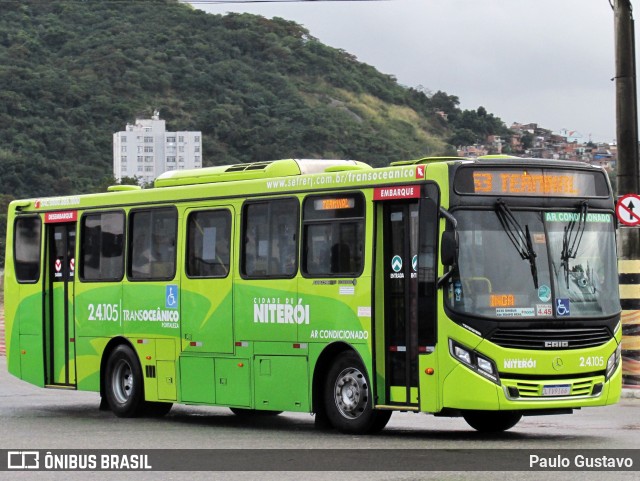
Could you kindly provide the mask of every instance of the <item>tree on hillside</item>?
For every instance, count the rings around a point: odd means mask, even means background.
[[[498,119],[487,113],[473,117],[459,110],[459,99],[440,90],[430,96],[423,91],[400,86],[395,78],[360,62],[350,53],[321,44],[302,26],[283,19],[270,19],[248,14],[210,15],[173,0],[130,2],[27,0],[3,3],[0,18],[0,150],[0,192],[18,197],[64,195],[102,190],[112,171],[112,134],[144,112],[159,108],[171,129],[203,131],[203,162],[206,166],[293,157],[334,157],[358,159],[379,167],[394,160],[444,154],[452,150],[445,140],[498,130]],[[436,114],[436,110],[449,114],[449,123]]]

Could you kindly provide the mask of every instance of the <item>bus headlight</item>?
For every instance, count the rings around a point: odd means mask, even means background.
[[[493,367],[491,362],[483,358],[478,356],[477,360],[478,368],[483,371],[485,372],[493,375],[494,373]]]
[[[480,354],[472,349],[466,347],[450,339],[449,340],[450,354],[468,368],[497,384],[500,385],[497,368],[494,362],[487,357]]]
[[[609,380],[617,368],[619,364],[621,357],[621,344],[619,344],[614,352],[609,358],[607,362],[606,373],[606,377],[605,375],[606,380]]]
[[[471,364],[471,355],[470,351],[467,350],[457,345],[455,345],[453,351],[454,349],[454,357],[466,364]]]

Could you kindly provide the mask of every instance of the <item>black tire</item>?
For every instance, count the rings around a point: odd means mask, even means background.
[[[366,371],[359,357],[352,351],[340,353],[328,372],[324,387],[324,399],[326,414],[332,426],[342,432],[354,434],[366,434],[378,432],[385,427],[391,416],[391,411],[382,411],[373,409],[373,396]]]
[[[333,429],[333,425],[331,423],[323,405],[322,408],[315,412],[314,417],[314,427],[319,430],[323,431],[327,431]]]
[[[117,346],[109,356],[106,367],[106,375],[104,381],[104,390],[108,405],[113,413],[119,417],[127,418],[140,416],[145,411],[144,394],[144,383],[141,368],[136,355],[132,348],[125,344]]]
[[[513,427],[519,422],[522,417],[521,413],[517,411],[466,411],[463,415],[466,422],[473,428],[480,432],[487,433],[495,433],[505,431]]]
[[[231,411],[236,415],[240,417],[273,417],[279,415],[284,411],[260,410],[241,408],[230,408]]]
[[[169,413],[173,405],[172,403],[168,402],[156,402],[146,401],[144,404],[143,410],[141,411],[144,416],[151,417],[162,417]]]

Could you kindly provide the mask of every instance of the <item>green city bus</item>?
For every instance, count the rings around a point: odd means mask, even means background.
[[[243,416],[276,414],[287,411],[315,413],[317,423],[351,433],[371,433],[384,428],[394,410],[461,417],[480,432],[511,429],[524,415],[559,414],[618,402],[621,392],[621,333],[613,194],[605,171],[587,164],[550,160],[490,157],[477,159],[434,158],[397,162],[379,169],[357,161],[292,159],[166,172],[157,178],[152,189],[115,185],[105,193],[13,201],[9,207],[5,280],[7,370],[17,377],[40,387],[99,392],[103,405],[121,417],[165,415],[174,403],[224,406]]]

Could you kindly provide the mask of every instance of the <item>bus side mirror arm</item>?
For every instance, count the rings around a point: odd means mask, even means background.
[[[446,273],[437,280],[437,289],[440,289],[453,273],[454,271],[453,267],[451,267]]]
[[[438,289],[444,284],[453,273],[457,262],[459,244],[457,226],[457,220],[447,210],[440,206],[440,214],[448,221],[447,228],[443,233],[440,246],[441,262],[444,266],[450,266],[449,270],[444,275],[438,279],[437,284]]]

